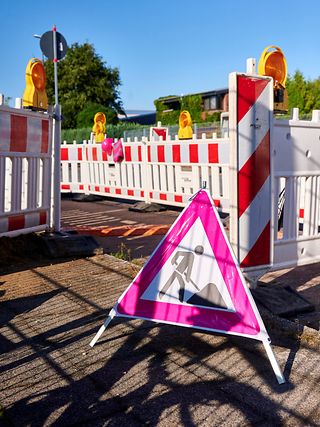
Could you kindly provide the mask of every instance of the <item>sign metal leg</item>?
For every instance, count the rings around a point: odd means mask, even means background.
[[[113,318],[115,317],[116,313],[114,309],[112,309],[109,314],[104,323],[100,328],[95,336],[90,343],[90,346],[93,347],[101,336]]]
[[[272,366],[274,372],[276,376],[277,380],[279,384],[282,384],[286,382],[284,377],[281,371],[277,361],[276,359],[270,343],[269,341],[263,340],[263,344],[267,353],[269,360]]]

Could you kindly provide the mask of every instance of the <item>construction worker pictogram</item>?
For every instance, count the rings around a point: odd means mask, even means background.
[[[179,293],[179,298],[180,302],[183,302],[184,298],[185,282],[191,282],[194,287],[199,291],[199,287],[192,281],[191,276],[192,269],[194,261],[194,254],[201,255],[203,254],[204,250],[203,246],[199,245],[194,249],[194,252],[188,251],[177,251],[173,258],[172,257],[171,263],[177,267],[163,287],[160,292],[160,300],[168,290],[175,280],[178,280],[180,286]],[[179,257],[182,259],[178,262]],[[186,278],[184,280],[183,274]]]

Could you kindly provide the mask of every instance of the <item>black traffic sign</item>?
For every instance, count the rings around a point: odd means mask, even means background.
[[[47,58],[52,60],[56,58],[54,58],[53,33],[53,31],[48,31],[42,35],[40,41],[40,47],[43,53]],[[57,32],[56,33],[57,53],[57,57],[56,59],[59,60],[63,58],[66,54],[68,48],[67,43],[65,39],[61,33]]]

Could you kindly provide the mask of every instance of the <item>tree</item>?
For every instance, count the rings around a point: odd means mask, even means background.
[[[116,113],[123,113],[122,103],[120,99],[118,88],[121,84],[119,70],[115,68],[108,67],[102,59],[95,51],[93,45],[86,43],[82,44],[74,43],[68,50],[65,58],[59,62],[58,67],[59,102],[62,107],[62,114],[64,118],[62,122],[62,127],[66,129],[75,128],[77,123],[77,117],[80,112],[87,107],[88,103],[94,103],[102,105]],[[51,60],[46,60],[44,64],[46,70],[47,80],[47,84],[46,88],[50,105],[54,103],[54,79],[53,64]]]
[[[92,127],[94,122],[94,117],[97,112],[101,112],[105,114],[106,118],[106,124],[114,124],[118,123],[117,113],[111,108],[106,107],[100,104],[89,102],[86,106],[82,111],[78,113],[77,118],[77,129]]]
[[[293,76],[289,76],[286,84],[287,92],[288,90],[289,110],[296,107],[299,108],[301,114],[307,114],[312,112],[312,110],[320,108],[320,79],[310,80],[306,80],[303,75],[300,71],[296,71]]]

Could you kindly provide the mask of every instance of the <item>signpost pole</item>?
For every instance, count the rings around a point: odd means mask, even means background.
[[[61,212],[61,191],[60,187],[61,179],[61,172],[60,168],[61,160],[60,152],[61,138],[61,109],[58,98],[58,80],[57,65],[58,61],[57,52],[57,47],[56,26],[53,26],[52,34],[53,36],[53,48],[54,80],[54,84],[55,98],[53,131],[54,133],[53,145],[52,178],[52,194],[51,203],[52,213],[51,226],[54,231],[59,232],[61,228],[60,222]]]

